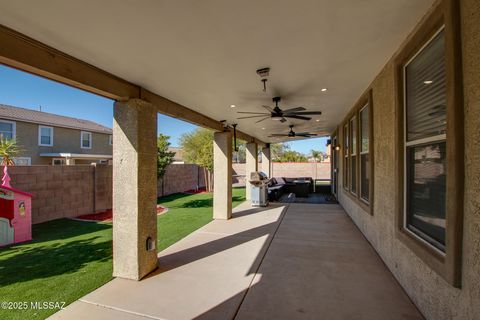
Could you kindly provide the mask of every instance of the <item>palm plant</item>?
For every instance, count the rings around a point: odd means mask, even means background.
[[[17,142],[15,139],[11,139],[3,138],[4,137],[0,138],[0,149],[1,165],[14,165],[14,157],[15,157],[22,151]]]
[[[311,154],[314,159],[316,162],[320,160],[322,156],[322,152],[320,151],[315,150],[311,150]]]

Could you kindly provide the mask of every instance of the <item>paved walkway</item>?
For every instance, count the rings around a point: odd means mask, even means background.
[[[372,248],[339,205],[277,204],[261,209],[254,209],[245,203],[235,209],[234,218],[228,221],[213,221],[170,247],[159,254],[159,270],[139,282],[122,279],[115,279],[54,315],[52,319],[133,319],[275,319],[363,319],[367,320],[423,319]]]

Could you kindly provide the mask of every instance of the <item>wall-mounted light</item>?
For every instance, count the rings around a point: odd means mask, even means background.
[[[340,146],[336,146],[335,149],[337,151],[341,150],[340,149]]]

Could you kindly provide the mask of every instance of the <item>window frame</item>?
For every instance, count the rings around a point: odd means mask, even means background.
[[[413,226],[417,230],[418,234],[409,228],[408,219],[409,198],[407,196],[409,192],[408,190],[409,170],[409,164],[407,160],[408,156],[408,150],[413,147],[431,145],[436,143],[447,142],[447,138],[446,134],[440,134],[433,136],[410,140],[408,140],[407,116],[407,82],[406,71],[410,63],[416,59],[441,32],[445,30],[445,26],[443,25],[434,33],[402,67],[403,109],[403,168],[404,172],[403,195],[403,223],[402,227],[404,231],[410,233],[410,236],[414,237],[428,246],[442,256],[446,254],[444,252],[421,236],[418,233],[423,234],[424,232]],[[423,237],[429,237],[426,233]]]
[[[92,149],[93,143],[93,133],[88,131],[81,131],[80,138],[80,145],[81,149]],[[83,144],[83,136],[84,134],[88,134],[89,136],[89,145],[88,147],[84,147]]]
[[[357,158],[355,167],[356,169],[356,192],[352,194],[350,185],[345,190],[349,192],[343,192],[346,194],[365,211],[371,215],[375,214],[373,206],[374,200],[374,142],[373,93],[371,89],[368,89],[355,104],[343,121],[342,126],[343,128],[346,124],[350,129],[350,121],[355,117],[356,127],[356,148],[355,153]],[[369,200],[368,202],[361,198],[360,185],[361,170],[360,155],[360,113],[367,105],[369,108],[368,120],[369,132],[369,166],[370,170],[369,193]],[[352,134],[353,133],[349,132],[349,138],[351,141]],[[342,165],[343,173],[345,176],[345,167]],[[350,147],[353,145],[350,140]],[[341,135],[345,135],[344,130]],[[347,173],[350,177],[351,172]],[[353,181],[350,179],[349,184]]]
[[[66,165],[66,159],[64,158],[52,158],[52,160],[51,165],[55,166],[62,165]],[[62,163],[58,164],[55,164],[55,161],[59,161]]]
[[[112,146],[113,144],[113,136],[111,133],[109,136],[109,145]]]
[[[2,122],[12,124],[12,139],[15,140],[16,140],[16,123],[17,122],[8,120],[2,119],[0,119],[0,123]]]
[[[397,192],[397,207],[396,232],[397,238],[401,241],[432,269],[454,287],[461,287],[461,260],[463,217],[464,144],[463,129],[463,93],[459,11],[458,2],[451,0],[445,0],[436,7],[404,45],[397,55],[394,62],[397,117],[397,179],[398,183]],[[405,100],[405,82],[404,67],[443,29],[445,33],[446,104],[447,119],[445,140],[440,141],[446,141],[446,209],[445,252],[443,252],[406,228],[406,188],[407,181],[405,169],[407,161],[405,151],[406,147]],[[425,138],[423,142],[439,142],[438,136]]]
[[[22,156],[18,157],[14,157],[12,158],[15,163],[16,166],[22,166],[21,164],[17,164],[16,161],[19,160],[26,160],[27,162],[28,163],[24,166],[30,166],[31,164],[31,157],[27,157]]]
[[[373,144],[371,140],[372,138],[372,123],[373,119],[371,117],[372,110],[371,105],[371,101],[370,101],[358,110],[359,135],[359,180],[358,184],[359,188],[358,192],[359,196],[359,199],[367,205],[370,205],[373,194],[372,190],[373,186],[373,175],[371,175],[369,182],[369,199],[367,200],[362,197],[362,182],[361,184],[362,172],[361,168],[362,155],[368,154],[369,160],[371,173],[373,173],[373,168],[372,170],[373,164],[372,159],[373,153],[371,150]],[[368,107],[368,128],[369,132],[368,143],[368,150],[365,152],[362,151],[362,135],[361,137],[362,129],[362,116],[361,118],[362,112]]]
[[[38,128],[38,146],[53,146],[54,144],[54,127],[49,126],[39,125]],[[41,139],[42,135],[41,134],[41,130],[42,128],[49,129],[51,129],[51,137],[50,144],[42,144]]]
[[[342,123],[342,136],[343,146],[342,150],[343,150],[342,168],[343,186],[346,191],[349,191],[350,179],[350,159],[349,152],[350,154],[349,147],[350,149],[349,132],[349,127],[348,123],[344,123],[343,125]]]
[[[349,164],[349,189],[351,194],[356,197],[358,192],[358,130],[358,120],[357,113],[354,113],[349,119],[348,123],[349,127],[349,135],[350,146],[349,155],[350,159]],[[353,174],[353,168],[355,167],[355,177]],[[355,134],[355,145],[354,147],[353,140]],[[353,160],[355,157],[355,166],[353,164]],[[355,128],[352,127],[355,125]]]

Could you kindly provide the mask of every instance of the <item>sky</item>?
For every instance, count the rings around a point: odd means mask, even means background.
[[[0,65],[0,104],[4,104],[36,110],[40,109],[45,112],[94,121],[110,128],[112,127],[113,111],[113,100],[109,99],[52,81],[4,66]],[[172,146],[178,146],[180,137],[184,133],[194,130],[197,126],[180,120],[159,114],[158,117],[158,131],[171,137],[170,141]],[[291,149],[305,154],[309,153],[311,149],[325,151],[326,138],[319,138],[300,141],[290,142]]]

